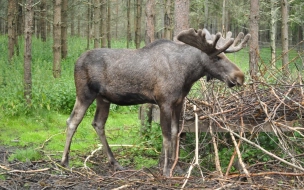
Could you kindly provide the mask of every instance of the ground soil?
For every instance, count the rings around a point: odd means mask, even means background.
[[[114,172],[112,168],[108,165],[100,162],[100,160],[106,160],[102,154],[96,154],[90,160],[90,169],[84,169],[84,167],[74,168],[68,170],[62,168],[58,165],[59,161],[50,159],[33,162],[15,162],[11,163],[7,161],[8,156],[15,150],[6,147],[0,146],[0,190],[23,189],[73,189],[77,190],[106,189],[150,189],[154,190],[165,189],[180,189],[185,182],[185,175],[177,175],[170,179],[162,177],[160,168],[145,168],[140,170],[136,170],[131,167],[126,168],[126,170]],[[242,174],[237,173],[229,175],[226,179],[222,177],[215,172],[207,172],[203,171],[204,178],[202,178],[198,169],[193,169],[184,189],[300,189],[304,187],[303,182],[303,175],[291,176],[295,173],[278,164],[274,163],[268,163],[266,172],[265,170],[265,164],[259,164],[249,167],[249,171],[253,175],[250,180]],[[188,170],[189,165],[182,168]]]

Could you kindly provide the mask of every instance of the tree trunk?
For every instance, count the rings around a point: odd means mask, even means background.
[[[250,69],[249,71],[252,78],[255,78],[257,74],[258,70],[258,64],[259,46],[258,41],[259,37],[258,30],[259,32],[259,27],[258,23],[259,19],[259,0],[251,0],[250,9],[250,31],[251,37],[249,54],[249,58],[250,64],[249,62]]]
[[[136,27],[135,32],[135,41],[136,49],[140,48],[141,36],[141,13],[142,7],[141,9],[142,1],[143,0],[136,0],[136,22],[135,29]]]
[[[8,21],[8,58],[10,62],[12,58],[13,57],[15,52],[14,51],[15,44],[16,38],[16,1],[14,0],[9,0],[8,3],[8,13],[7,17]]]
[[[101,5],[101,25],[102,29],[101,34],[101,44],[102,48],[108,47],[107,46],[107,26],[106,28],[107,24],[107,0],[102,0]]]
[[[226,9],[225,11],[226,7],[226,0],[223,0],[222,9],[222,30],[221,30],[224,37],[225,37],[226,33],[225,23],[226,17]]]
[[[24,27],[23,10],[22,5],[19,4],[17,0],[16,5],[16,14],[15,12],[16,17],[14,18],[16,18],[15,41],[15,52],[18,57],[20,53],[19,43],[18,42],[18,37],[22,35],[23,33],[24,35]]]
[[[111,48],[111,2],[110,0],[106,3],[108,3],[108,9],[107,14],[108,12],[107,17],[108,15],[107,20],[107,38],[108,46],[106,47]]]
[[[40,7],[40,33],[41,31],[40,36],[42,41],[45,42],[46,42],[46,0],[41,0]]]
[[[53,31],[53,74],[54,78],[59,78],[61,75],[61,2],[62,4],[61,0],[54,0],[54,12]]]
[[[154,36],[155,32],[155,27],[154,23],[155,19],[155,0],[147,0],[146,7],[146,12],[145,10],[146,16],[146,32],[145,43],[146,45],[154,41],[155,40]]]
[[[281,8],[282,14],[281,12],[282,18],[282,26],[281,31],[282,49],[282,70],[284,74],[288,74],[289,71],[288,66],[289,61],[288,54],[288,4],[287,0],[281,0]]]
[[[164,38],[169,40],[173,39],[171,38],[172,34],[172,26],[171,22],[172,24],[171,9],[171,0],[166,0],[165,8],[164,23],[165,32],[164,33]]]
[[[46,32],[47,37],[50,37],[52,32],[51,33],[52,29],[52,25],[50,21],[48,21],[53,19],[51,18],[52,16],[53,15],[49,14],[49,11],[46,13],[47,19],[48,17],[46,24],[47,29]],[[45,2],[47,3],[47,10],[50,10],[51,10],[52,4],[50,1]]]
[[[209,16],[208,9],[209,11],[208,6],[209,8],[208,4],[208,0],[205,0],[204,3],[204,17],[205,15],[204,20],[204,28],[209,29],[207,30],[211,30],[209,28]]]
[[[70,16],[71,14],[70,21],[70,28],[71,36],[75,36],[75,10],[74,6],[71,6],[69,10],[70,10]]]
[[[87,29],[86,33],[87,37],[87,48],[86,48],[87,50],[90,49],[90,30],[91,14],[91,0],[88,0],[87,9]]]
[[[61,55],[62,59],[65,59],[67,56],[68,52],[67,35],[67,22],[68,22],[67,18],[68,0],[62,0],[61,9]]]
[[[276,35],[277,19],[276,4],[277,0],[271,0],[271,12],[270,35],[270,41],[271,55],[271,59],[272,67],[275,68],[276,50]]]
[[[174,41],[176,37],[181,31],[189,28],[189,0],[176,0],[175,3],[175,8],[174,12],[175,18],[174,38]]]
[[[99,48],[100,46],[100,30],[99,32],[100,26],[100,0],[94,0],[94,5],[93,3],[94,9],[94,48]]]
[[[32,91],[31,89],[32,85],[31,68],[32,54],[31,56],[32,46],[32,32],[33,12],[33,4],[32,0],[27,0],[25,6],[25,22],[24,33],[25,37],[24,56],[24,97],[28,105],[32,104],[31,103]]]
[[[127,48],[131,47],[130,46],[130,43],[132,39],[131,32],[131,19],[130,12],[131,8],[130,3],[131,5],[131,0],[127,0]]]

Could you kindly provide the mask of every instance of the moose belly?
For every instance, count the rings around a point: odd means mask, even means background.
[[[155,104],[156,102],[152,99],[142,94],[134,93],[124,93],[120,94],[116,93],[115,94],[107,95],[108,96],[103,96],[103,100],[104,98],[105,100],[118,105],[133,105],[147,103],[151,103]]]

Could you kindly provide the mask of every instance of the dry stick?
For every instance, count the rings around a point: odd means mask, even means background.
[[[34,170],[17,170],[11,169],[5,166],[0,165],[0,169],[1,168],[7,171],[6,173],[33,173],[46,171],[50,169],[51,168],[46,168]],[[2,174],[1,172],[0,174]]]
[[[231,133],[232,131],[233,130],[229,129],[230,135],[235,147],[235,151],[237,152],[239,164],[240,164],[243,170],[243,171],[248,179],[247,179],[249,183],[252,183],[251,176],[250,178],[250,174],[246,168],[246,167],[243,161],[242,162],[242,157],[240,151],[238,147],[238,144],[237,144],[233,133]]]
[[[43,142],[43,143],[40,147],[36,148],[35,149],[35,150],[39,149],[43,149],[46,143],[49,141],[55,136],[62,134],[66,133],[65,132],[61,132],[56,134],[55,134],[51,136]]]
[[[87,157],[84,162],[84,168],[88,170],[88,169],[92,170],[86,165],[86,163],[90,158],[94,156],[94,155],[97,151],[102,149],[102,146],[99,146],[98,148],[91,152],[92,153],[88,156]]]
[[[237,109],[238,108],[234,108],[227,110],[215,113],[204,116],[199,117],[200,120],[203,120],[209,117],[210,117],[222,114],[229,112],[230,112]]]
[[[225,130],[226,130],[231,133],[235,136],[236,136],[240,139],[241,139],[251,145],[259,149],[265,153],[266,154],[286,164],[292,167],[300,170],[304,172],[304,168],[300,167],[285,160],[277,156],[266,150],[260,146],[245,138],[232,131],[230,128],[225,128],[220,125],[217,121],[213,119],[217,124],[219,127]]]
[[[209,123],[210,133],[212,138],[213,148],[214,146],[215,159],[215,163],[216,169],[219,173],[220,176],[223,177],[223,174],[221,168],[219,157],[218,150],[216,142],[212,128],[211,121],[211,119]]]
[[[184,128],[184,126],[185,120],[183,116],[182,124],[182,126],[177,136],[176,150],[175,154],[176,154],[174,162],[170,170],[170,177],[174,176],[173,175],[173,172],[176,165],[178,161],[179,155],[179,148],[180,136]],[[184,104],[183,115],[184,117],[186,110],[186,99],[184,99]]]
[[[284,172],[278,172],[275,171],[271,172],[267,172],[255,173],[251,173],[252,178],[254,176],[258,176],[273,175],[278,175],[293,176],[304,176],[304,173]],[[228,176],[229,178],[240,177],[245,177],[245,175],[243,174],[233,174]]]
[[[235,156],[237,152],[235,148],[233,155],[232,155],[228,166],[226,172],[225,177],[226,179],[229,173],[231,168],[234,161]],[[240,136],[244,135],[243,134],[243,126],[244,128],[243,116],[241,116],[241,131]],[[241,141],[240,139],[237,145],[238,149],[240,147]],[[240,112],[241,112],[243,111],[243,107],[242,106]],[[244,94],[245,96],[245,91],[243,92]]]
[[[194,105],[193,108],[195,116],[195,129],[196,141],[195,156],[194,160],[194,164],[192,163],[189,168],[188,173],[184,182],[184,183],[181,188],[183,189],[187,183],[189,178],[191,174],[191,172],[195,165],[196,166],[197,166],[200,171],[202,178],[204,179],[202,171],[199,165],[198,158],[198,146],[199,142],[197,141],[199,141],[198,136],[198,116],[196,110],[197,112],[196,107],[196,105]]]
[[[283,149],[292,157],[291,159],[294,163],[295,161],[295,160],[293,156],[290,152],[289,150],[288,152],[288,146],[286,142],[285,143],[284,139],[283,139],[278,136],[282,133],[280,132],[282,131],[276,130],[275,125],[273,121],[269,115],[267,111],[267,105],[265,105],[265,103],[261,101],[260,97],[256,94],[256,95],[260,103],[263,110],[267,117],[267,120],[265,121],[269,121],[273,130],[278,137],[278,139],[280,143],[281,144]],[[283,103],[285,99],[291,91],[292,88],[290,88],[286,94],[285,93],[284,98],[279,105],[279,106]],[[255,93],[256,91],[256,89],[254,85],[254,87]],[[293,83],[292,86],[293,87],[295,83]]]

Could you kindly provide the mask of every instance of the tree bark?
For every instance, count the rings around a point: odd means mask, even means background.
[[[107,40],[108,46],[106,47],[111,48],[111,1],[109,0],[107,3],[108,7],[107,16]]]
[[[258,70],[258,64],[259,46],[258,42],[259,38],[258,35],[259,37],[258,31],[259,33],[259,27],[258,23],[259,19],[259,0],[251,0],[250,3],[250,31],[251,37],[249,55],[249,62],[250,60],[249,67],[250,65],[249,71],[252,78],[255,78],[257,74]]]
[[[189,0],[175,0],[175,8],[174,12],[175,20],[174,37],[175,38],[181,31],[189,28]]]
[[[90,30],[91,14],[91,0],[88,0],[87,9],[87,28],[86,32],[87,42],[87,48],[86,48],[87,50],[90,49]]]
[[[71,14],[70,19],[70,28],[71,36],[75,36],[75,10],[74,6],[72,6],[69,8],[70,12],[70,16]]]
[[[225,23],[226,18],[226,9],[225,11],[226,7],[226,0],[223,0],[222,9],[222,33],[224,36],[225,38],[226,30],[225,24],[226,22]]]
[[[171,0],[166,0],[165,8],[164,23],[165,32],[164,33],[164,38],[170,40],[172,39],[172,24],[171,7]]]
[[[131,19],[130,12],[131,8],[130,3],[131,5],[131,0],[127,0],[127,48],[131,47],[130,46],[130,42],[132,41],[131,30]]]
[[[100,46],[100,30],[99,32],[100,26],[100,0],[94,0],[94,5],[93,3],[94,9],[94,48],[99,48]]]
[[[68,52],[67,35],[67,22],[68,22],[67,18],[68,0],[60,0],[62,1],[61,8],[61,55],[62,59],[65,59],[67,56]]]
[[[103,48],[107,47],[107,26],[106,28],[107,24],[107,0],[102,0],[101,5],[101,25],[102,29],[101,34],[101,47]]]
[[[16,38],[16,1],[14,0],[9,0],[8,3],[8,13],[7,17],[8,21],[8,58],[10,62],[12,58],[13,57],[15,52],[14,49]]]
[[[136,49],[140,48],[141,36],[141,13],[142,7],[141,9],[142,1],[143,0],[136,0],[136,22],[135,29],[136,27],[135,32],[135,41]]]
[[[46,42],[46,0],[41,0],[40,7],[40,14],[41,12],[40,17],[40,33],[41,31],[40,36],[42,41],[45,42]]]
[[[271,55],[271,59],[272,67],[275,68],[276,50],[276,33],[277,21],[277,17],[276,4],[277,0],[271,0],[271,15],[270,32],[270,41]]]
[[[61,75],[61,5],[62,1],[60,0],[54,0],[54,12],[53,31],[53,74],[54,78],[59,78]]]
[[[32,0],[26,0],[25,9],[25,22],[24,33],[25,37],[24,54],[24,97],[28,105],[32,104],[31,103],[32,93],[32,79],[31,75],[32,49],[32,36],[33,8],[33,4]]]
[[[281,0],[281,4],[282,26],[281,31],[282,49],[282,70],[284,74],[288,74],[289,70],[288,65],[289,61],[288,54],[288,1],[286,0]]]
[[[145,44],[147,45],[155,40],[154,36],[155,32],[155,27],[154,23],[155,19],[155,0],[147,0],[146,7],[146,12],[145,10],[146,16],[146,31]]]
[[[208,4],[208,0],[205,0],[204,3],[204,17],[205,15],[204,20],[204,28],[209,29],[208,26],[209,28],[209,13],[208,12],[209,8],[208,10],[209,5]]]

